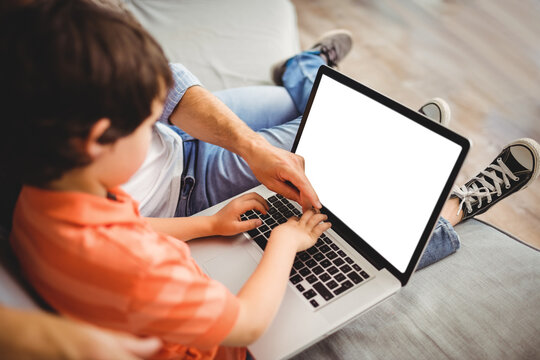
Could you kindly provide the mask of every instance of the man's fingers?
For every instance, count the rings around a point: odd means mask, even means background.
[[[299,173],[299,172],[294,171],[287,174],[286,179],[297,188],[300,194],[300,201],[297,201],[302,204],[303,209],[308,208],[312,206],[318,209],[322,207],[319,200],[317,195],[311,184],[303,172]]]
[[[300,202],[300,193],[299,193],[294,189],[290,186],[283,182],[281,182],[275,181],[269,189],[276,192],[276,193],[280,194],[289,199],[298,202]]]

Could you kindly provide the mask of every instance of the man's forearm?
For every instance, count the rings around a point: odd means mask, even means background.
[[[178,105],[169,118],[170,122],[182,129],[192,136],[200,140],[217,145],[244,157],[261,147],[268,145],[267,141],[261,136],[252,130],[225,105],[220,100],[207,90],[199,86],[192,86],[186,92]]]

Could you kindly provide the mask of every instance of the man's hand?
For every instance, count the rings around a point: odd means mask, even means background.
[[[212,94],[200,86],[192,86],[185,93],[181,101],[171,115],[169,120],[192,136],[200,140],[220,146],[239,155],[245,159],[258,180],[270,189],[284,196],[301,204],[304,211],[313,208],[319,209],[322,207],[314,190],[304,173],[304,159],[299,156],[273,146],[265,139],[251,129],[224,104]]]
[[[279,148],[273,146],[266,142],[260,144],[261,149],[253,150],[243,156],[258,180],[271,190],[299,203],[302,207],[304,212],[312,208],[320,209],[322,206],[314,189],[305,174],[305,167],[304,159],[300,156]]]
[[[37,311],[30,312],[0,307],[0,353],[3,359],[14,359],[23,360],[27,359],[40,360],[66,359],[75,360],[133,360],[149,358],[159,350],[161,343],[157,338],[140,339],[131,335],[99,329],[95,327]]]

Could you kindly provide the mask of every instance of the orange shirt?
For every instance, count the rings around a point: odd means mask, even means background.
[[[27,278],[45,300],[62,314],[104,327],[128,332],[142,336],[158,336],[166,344],[157,357],[161,359],[205,359],[220,358],[245,359],[245,348],[217,348],[235,324],[239,309],[238,299],[221,284],[205,275],[190,255],[189,247],[182,241],[154,231],[138,212],[137,203],[119,188],[110,192],[116,196],[114,200],[77,192],[58,192],[23,186],[15,209],[11,239],[11,243]]]

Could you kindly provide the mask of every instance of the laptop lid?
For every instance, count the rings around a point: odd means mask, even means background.
[[[328,215],[334,230],[346,241],[379,269],[386,268],[405,286],[415,269],[470,146],[468,140],[422,115],[326,66],[319,69],[292,151],[305,158],[306,174],[318,194],[323,206],[322,212]]]

